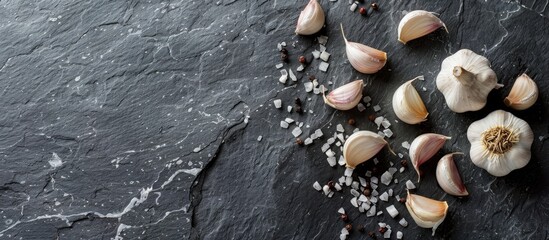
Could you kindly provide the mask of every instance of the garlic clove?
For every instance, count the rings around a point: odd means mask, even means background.
[[[346,47],[346,54],[349,61],[353,68],[362,73],[368,74],[372,74],[377,72],[386,65],[387,58],[387,54],[382,51],[359,43],[353,42],[348,41],[345,36],[342,25],[341,24],[341,29],[343,37],[345,41]]]
[[[443,146],[446,141],[452,137],[431,133],[427,133],[419,136],[414,139],[410,146],[409,151],[409,155],[412,163],[418,175],[418,182],[420,182],[420,174],[419,167],[424,163],[434,156]]]
[[[482,108],[486,105],[488,94],[492,89],[502,87],[497,82],[497,78],[495,73],[490,67],[490,62],[485,57],[478,55],[472,51],[467,49],[461,49],[454,54],[448,57],[442,62],[440,72],[437,76],[436,83],[438,90],[442,92],[449,108],[453,111],[459,113],[470,111],[476,111]]]
[[[330,106],[336,109],[341,110],[347,110],[351,109],[357,105],[360,101],[362,97],[362,92],[364,84],[362,80],[356,80],[335,89],[326,96],[323,89],[323,98],[325,103]]]
[[[427,120],[426,118],[429,114],[419,94],[412,84],[413,81],[420,77],[417,77],[411,80],[410,80],[403,84],[397,89],[393,95],[392,101],[393,109],[398,118],[403,121],[409,124],[416,124]]]
[[[310,0],[308,4],[300,14],[297,24],[296,28],[295,33],[301,35],[311,35],[319,31],[323,26],[325,22],[325,15],[323,10],[320,4],[315,0]]]
[[[419,38],[428,34],[442,27],[448,32],[448,31],[444,23],[436,16],[433,13],[422,10],[416,10],[408,13],[404,17],[400,22],[398,28],[398,40],[403,43],[406,44],[408,41]]]
[[[484,118],[474,122],[470,125],[467,131],[467,138],[471,144],[470,155],[471,161],[477,166],[484,169],[496,177],[504,176],[508,174],[512,171],[526,166],[530,160],[531,156],[531,146],[533,142],[534,135],[528,123],[508,112],[501,110],[496,110],[488,115]]]
[[[343,155],[346,162],[346,167],[354,169],[358,165],[368,160],[374,156],[385,146],[389,146],[388,142],[382,137],[376,133],[369,131],[358,131],[354,133],[345,141],[343,149]],[[389,149],[394,155],[394,152],[389,148]]]
[[[536,101],[538,97],[538,88],[535,82],[527,75],[523,73],[522,75],[517,78],[508,96],[504,99],[504,103],[508,106],[516,110],[523,110],[527,109],[533,105]]]
[[[418,226],[425,228],[432,228],[432,235],[434,236],[435,232],[438,227],[444,220],[447,214],[448,209],[448,205],[446,201],[439,201],[418,195],[414,194],[410,194],[408,190],[408,195],[406,199],[406,206],[410,214]]]
[[[443,190],[449,194],[456,196],[468,196],[469,194],[465,187],[463,183],[456,165],[453,159],[453,155],[458,154],[464,154],[459,152],[457,153],[453,153],[447,154],[440,159],[437,165],[436,171],[436,175],[437,181]]]

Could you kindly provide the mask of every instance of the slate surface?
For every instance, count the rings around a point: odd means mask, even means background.
[[[539,84],[540,98],[531,109],[513,113],[529,122],[535,133],[532,159],[526,167],[501,178],[495,178],[473,165],[466,156],[458,160],[458,166],[471,196],[461,200],[448,195],[437,187],[433,171],[436,161],[431,161],[424,169],[426,174],[416,193],[448,201],[451,210],[434,239],[547,239],[549,216],[549,175],[547,139],[549,135],[549,70],[549,10],[547,1],[380,1],[381,11],[368,18],[350,12],[347,1],[321,2],[327,16],[325,34],[330,37],[326,48],[332,54],[328,73],[320,73],[317,59],[298,76],[297,87],[278,83],[279,72],[274,66],[279,60],[276,43],[288,42],[291,62],[284,67],[296,69],[298,56],[319,48],[313,37],[301,37],[293,34],[296,20],[306,1],[246,1],[240,0],[194,1],[0,1],[0,105],[2,109],[0,151],[0,239],[338,239],[343,223],[338,220],[337,208],[345,206],[354,224],[361,223],[372,231],[380,220],[405,233],[405,239],[430,239],[430,230],[417,228],[402,204],[392,201],[411,225],[404,229],[386,215],[368,218],[351,207],[348,188],[329,199],[314,190],[312,184],[338,178],[343,174],[343,167],[329,168],[320,147],[335,130],[335,124],[343,123],[348,135],[354,129],[344,123],[354,116],[360,129],[375,130],[375,125],[366,119],[374,110],[338,112],[324,105],[320,96],[304,92],[303,84],[312,73],[325,85],[331,80],[336,87],[358,77],[366,80],[365,92],[383,109],[376,114],[395,120],[390,101],[393,91],[403,82],[419,75],[425,75],[425,81],[415,83],[431,114],[427,123],[415,126],[392,122],[395,136],[388,141],[397,152],[406,153],[400,144],[424,132],[435,132],[452,136],[439,155],[452,151],[469,151],[465,132],[469,124],[496,109],[505,108],[502,102],[519,73],[527,72]],[[462,48],[468,48],[488,58],[505,88],[491,92],[488,106],[478,112],[455,114],[448,109],[434,82],[443,58]],[[396,41],[396,27],[404,11],[423,9],[439,13],[449,30],[448,34],[440,30],[422,39],[403,45]],[[372,75],[358,74],[346,61],[338,23],[343,23],[349,39],[388,51],[389,61],[384,70]],[[305,123],[303,137],[320,127],[326,136],[305,147],[296,146],[290,129],[281,129],[278,123],[287,116]],[[275,109],[271,100],[281,98],[285,108],[296,96],[304,100],[304,108],[314,112],[301,115]],[[416,176],[411,169],[395,176],[402,182],[388,186],[404,197],[403,182]],[[383,150],[379,157],[383,166],[400,160]],[[363,239],[367,237],[353,230],[350,239]],[[372,168],[370,162],[356,171]],[[378,203],[381,209],[391,203]]]

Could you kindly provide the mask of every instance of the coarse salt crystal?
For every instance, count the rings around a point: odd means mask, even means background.
[[[365,174],[366,177],[371,177],[372,176],[372,172],[369,170],[367,170]]]
[[[317,137],[322,137],[323,135],[323,131],[322,133],[321,129],[317,129],[316,131],[315,129],[315,133]]]
[[[328,195],[328,198],[332,198],[332,197],[334,194],[335,193],[331,191]]]
[[[342,142],[346,142],[345,141],[343,134],[337,134],[337,138]]]
[[[325,195],[328,195],[330,193],[330,189],[328,185],[324,185],[322,189]]]
[[[388,191],[388,195],[391,196],[393,196],[393,189],[389,189]]]
[[[395,184],[398,183],[398,179],[394,179],[394,182]]]
[[[378,178],[374,176],[375,177],[371,177],[371,183],[378,184]]]
[[[379,162],[380,161],[376,158],[374,158],[373,161],[376,166]]]
[[[334,157],[328,157],[327,160],[330,166],[333,167],[336,165],[336,158]]]
[[[371,97],[369,96],[365,96],[363,99],[363,100],[365,103],[369,103],[371,101]]]
[[[347,229],[345,228],[344,227],[341,231],[341,234],[348,235],[349,235],[349,233]]]
[[[291,118],[285,118],[285,120],[284,121],[290,124],[291,123],[292,123],[295,121]]]
[[[366,109],[364,105],[361,103],[360,102],[357,106],[357,108],[359,111],[360,112],[364,111]]]
[[[366,215],[367,217],[371,217],[375,215],[376,211],[376,206],[374,205],[373,204],[367,212]]]
[[[345,214],[345,211],[343,207],[341,207],[338,211],[338,213],[343,214]]]
[[[359,183],[357,181],[353,181],[351,187],[356,190],[360,189],[359,188]]]
[[[403,217],[399,222],[400,225],[404,227],[407,227],[408,225],[408,223]]]
[[[344,132],[344,128],[343,128],[342,124],[337,124],[336,129],[336,131],[340,132]]]
[[[424,92],[428,90],[424,87],[422,87],[422,89]]]
[[[304,65],[302,64],[296,68],[297,73],[298,72],[302,72],[304,69]]]
[[[377,203],[378,202],[378,198],[376,197],[371,197],[370,200],[371,203]]]
[[[403,158],[404,155],[402,153],[398,153],[399,158]]]
[[[336,190],[339,191],[343,190],[342,189],[341,185],[339,183],[335,183],[335,185],[334,185]]]
[[[318,59],[319,58],[321,53],[319,52],[321,51],[315,50],[312,52],[313,57],[316,59]]]
[[[364,203],[368,202],[368,198],[364,195],[360,195],[358,199],[360,201]]]
[[[410,147],[410,143],[409,145],[408,141],[403,141],[405,142],[401,142],[403,143],[401,144],[403,148],[409,149]]]
[[[292,113],[291,112],[293,108],[292,106],[287,106],[287,109],[288,113]]]
[[[323,36],[319,36],[317,39],[319,43],[319,44],[326,45],[326,44],[328,40],[328,36],[322,35]]]
[[[384,129],[383,132],[386,137],[390,138],[394,135],[393,134],[392,130],[388,129]]]
[[[383,138],[386,137],[384,133],[382,131],[378,131],[378,133],[377,134]]]
[[[397,171],[397,169],[393,167],[390,167],[387,171],[392,174],[396,173]]]
[[[420,76],[418,76],[417,79],[423,81],[425,80],[424,76],[422,75]]]
[[[317,95],[321,93],[321,92],[320,88],[314,88],[313,91],[313,93]]]
[[[325,51],[321,53],[320,58],[321,60],[322,58],[322,60],[327,62],[330,56],[331,55],[327,52]]]
[[[401,231],[397,231],[397,235],[396,233],[397,239],[399,239],[399,240],[403,238],[403,233]]]
[[[385,118],[381,123],[382,126],[387,129],[388,128],[392,125],[391,124],[389,120]]]
[[[416,187],[411,180],[407,180],[409,181],[406,181],[406,185],[407,189],[415,189]]]
[[[377,126],[377,127],[379,130],[382,123],[385,118],[382,116],[378,116],[380,117],[376,117],[374,121],[374,122]]]
[[[344,184],[346,180],[345,176],[341,176],[338,180],[339,184],[343,185]]]
[[[353,196],[358,197],[360,196],[360,194],[357,190],[353,189],[351,189],[350,192]]]
[[[382,222],[379,222],[378,225],[380,228],[384,228],[387,227],[387,224]]]
[[[285,129],[289,127],[289,124],[287,122],[283,121],[280,122],[280,127],[285,128]]]
[[[327,72],[328,66],[329,68],[329,63],[323,62],[322,61],[319,65],[319,67],[318,67],[320,71],[325,72]]]
[[[297,125],[300,127],[301,127],[305,124],[302,122],[301,122]]]
[[[351,202],[351,203],[354,207],[358,207],[357,197],[353,197],[350,202]]]
[[[273,101],[275,108],[276,108],[278,109],[282,107],[282,103],[281,99],[277,99]]]
[[[331,144],[330,145],[334,143],[335,142],[335,138],[333,137],[332,137],[327,140],[327,144]]]
[[[334,155],[335,157],[335,152],[334,152],[330,149],[326,151],[326,155],[329,157],[334,157],[334,159],[335,159]]]
[[[345,184],[346,186],[350,186],[352,183],[352,177],[346,177],[345,180]]]
[[[322,52],[326,51],[326,46],[321,44],[319,46],[319,51]]]
[[[350,7],[350,11],[354,11],[353,12],[356,10],[357,6],[356,2],[355,4],[354,2]]]
[[[391,175],[393,174],[388,171],[386,171],[381,175],[380,180],[383,184],[384,184],[388,186],[391,183],[392,179],[393,176]]]
[[[313,139],[309,138],[306,138],[304,141],[304,145],[309,145],[313,143]]]
[[[279,79],[279,83],[280,82],[284,84],[286,83],[288,77],[288,73],[287,70],[283,69],[281,70],[280,71],[281,75]]]
[[[345,176],[349,177],[353,175],[352,174],[354,170],[355,169],[350,168],[346,168],[344,173],[344,177]]]
[[[322,186],[320,185],[318,181],[317,181],[313,184],[313,188],[318,191],[321,191],[322,190]]]
[[[279,43],[277,43],[277,47],[278,51],[281,51],[282,49],[282,45]]]
[[[375,190],[376,189],[378,188],[378,185],[374,183],[370,183],[371,188]]]
[[[364,209],[362,205],[359,205],[358,209],[360,213],[363,213],[364,211]]]
[[[346,240],[347,236],[348,235],[342,234],[340,234],[340,240]]]
[[[369,210],[371,206],[370,207],[369,201],[367,201],[363,203],[362,206],[365,210]]]
[[[322,152],[326,152],[329,148],[330,146],[328,144],[324,144],[321,148]]]
[[[258,136],[257,140],[259,143],[262,139],[262,136],[260,136],[262,135]]]
[[[282,68],[283,66],[283,64],[281,63],[277,64],[274,66],[278,69]]]
[[[379,216],[383,214],[383,212],[382,211],[378,211],[376,215]],[[387,231],[388,231],[388,230],[387,229]]]
[[[391,205],[387,207],[386,210],[392,218],[394,218],[399,214],[398,210],[393,206],[395,205]]]
[[[302,131],[300,127],[297,127],[292,130],[292,135],[297,138],[299,136],[302,134]]]
[[[385,239],[389,239],[392,232],[392,230],[388,229],[383,235],[383,236]]]
[[[404,172],[405,168],[403,167],[402,166],[399,170],[400,173]]]
[[[280,46],[286,47],[287,45],[285,41],[284,41],[280,43],[282,45]]]
[[[311,92],[313,89],[313,83],[312,83],[309,81],[308,81],[304,83],[305,91],[307,92]]]
[[[337,143],[336,141],[336,146],[339,146],[337,147],[341,146],[341,142],[339,140]]]
[[[373,108],[375,112],[377,112],[381,110],[381,107],[379,105],[375,105]]]
[[[291,80],[295,82],[296,80],[297,82],[297,78],[291,69],[289,69],[289,76]]]
[[[340,166],[344,166],[346,163],[346,162],[343,156],[340,156],[339,161],[338,159],[338,163]]]
[[[388,200],[388,196],[387,192],[383,192],[379,197],[380,200],[387,202]]]
[[[366,187],[367,183],[366,179],[362,177],[359,176],[358,178],[361,185],[361,186]]]

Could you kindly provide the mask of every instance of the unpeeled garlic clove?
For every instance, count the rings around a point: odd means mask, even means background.
[[[452,138],[447,136],[431,133],[427,133],[419,136],[414,139],[410,146],[409,151],[409,155],[412,163],[418,175],[418,182],[420,182],[420,174],[419,167],[428,160],[436,154],[442,147],[447,140]]]
[[[354,133],[345,141],[343,149],[343,155],[346,162],[346,167],[354,169],[358,165],[368,160],[374,156],[385,146],[389,146],[388,142],[384,140],[381,136],[376,133],[369,131],[358,131]],[[394,155],[394,152],[389,148],[389,149]]]
[[[409,193],[408,190],[408,195],[406,199],[406,206],[410,214],[418,226],[424,228],[432,228],[432,235],[434,236],[435,232],[438,227],[444,220],[447,214],[448,209],[448,205],[446,201],[439,201],[418,195]]]
[[[408,41],[419,38],[428,34],[442,27],[448,32],[448,31],[444,23],[436,16],[433,13],[422,10],[416,10],[408,13],[404,17],[400,22],[398,28],[398,40],[403,43],[406,44]]]
[[[437,164],[436,175],[437,181],[442,189],[449,194],[456,196],[468,196],[469,194],[465,187],[463,183],[456,165],[453,159],[453,155],[458,154],[464,154],[459,152],[457,153],[453,153],[447,154],[441,158]]]
[[[346,54],[349,61],[353,68],[362,73],[368,74],[372,74],[377,72],[386,65],[387,58],[387,54],[384,52],[362,44],[348,41],[345,36],[342,25],[341,24],[341,29],[343,37],[345,41],[346,47]]]
[[[403,121],[409,124],[416,124],[427,120],[426,118],[429,114],[419,94],[416,89],[412,85],[413,81],[420,77],[417,77],[411,80],[410,80],[403,84],[397,89],[393,95],[392,101],[393,109],[398,118]]]
[[[517,78],[508,96],[504,99],[504,103],[508,106],[516,110],[524,110],[532,106],[536,101],[538,97],[538,88],[535,82],[527,75],[523,73],[522,75]]]
[[[310,0],[308,4],[300,14],[297,24],[296,28],[295,33],[301,35],[311,35],[319,31],[323,26],[325,22],[325,15],[323,10],[320,4],[315,0]]]
[[[362,97],[362,90],[364,85],[363,80],[357,80],[350,83],[344,85],[335,89],[326,96],[323,88],[323,98],[325,103],[330,106],[336,109],[341,110],[347,110],[351,109],[357,105],[360,101]]]

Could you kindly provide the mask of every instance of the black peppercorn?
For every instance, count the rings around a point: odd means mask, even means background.
[[[304,141],[299,138],[296,138],[296,144],[301,145],[303,145],[304,142],[302,142]]]
[[[303,110],[301,106],[297,105],[296,104],[295,111],[295,112],[300,114],[303,113]]]
[[[371,7],[372,9],[377,11],[379,8],[378,4],[374,2],[374,3],[371,4]]]
[[[357,230],[360,232],[364,232],[365,230],[364,226],[360,224],[357,225]]]
[[[376,116],[373,114],[372,114],[368,116],[368,119],[373,122],[375,120]]]
[[[376,239],[376,237],[375,232],[371,231],[369,232],[368,233],[369,237],[373,238],[371,239]]]
[[[288,54],[282,53],[281,53],[280,57],[281,55],[281,60],[285,62],[288,62]]]
[[[310,81],[312,81],[316,79],[317,78],[313,75],[310,75],[309,78]]]
[[[341,220],[345,222],[347,222],[349,219],[347,214],[341,214],[340,217]]]
[[[404,159],[400,161],[400,163],[403,167],[407,167],[407,160]]]
[[[304,56],[300,56],[298,59],[299,62],[303,64],[305,64],[307,62],[305,57]]]
[[[281,53],[288,54],[288,52],[286,48],[282,48],[280,51]]]
[[[348,120],[348,124],[352,126],[353,126],[357,123],[356,122],[354,118],[349,118]]]
[[[365,8],[364,7],[360,7],[359,12],[361,15],[365,15],[367,12]]]
[[[335,183],[333,181],[329,181],[327,184],[330,189],[334,189],[335,187]]]
[[[346,224],[345,227],[347,230],[348,231],[350,232],[352,229],[352,225],[350,224]]]
[[[302,103],[300,99],[301,98],[295,98],[295,102],[294,100],[295,105],[300,106],[302,105]]]
[[[398,200],[399,202],[404,204],[406,201],[406,199],[405,198],[401,198]]]
[[[388,230],[387,229],[386,227],[380,227],[378,231],[383,234],[384,233]]]
[[[368,197],[369,195],[370,197],[371,193],[370,189],[367,188],[363,190],[363,194]]]

